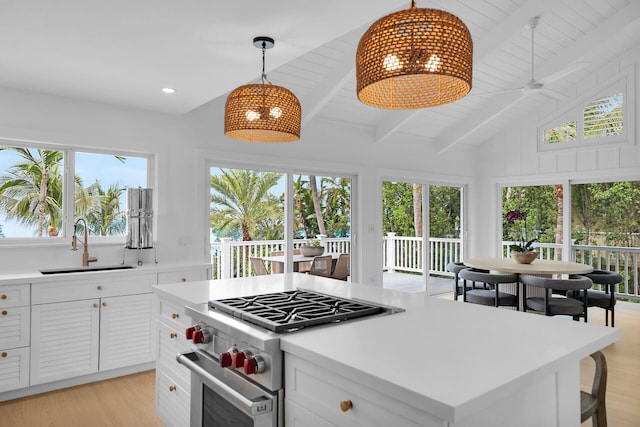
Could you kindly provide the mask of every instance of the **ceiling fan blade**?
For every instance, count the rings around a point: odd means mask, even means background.
[[[521,86],[520,88],[516,88],[500,90],[485,92],[473,92],[468,94],[467,96],[470,97],[483,96],[501,94],[512,93],[524,90]]]
[[[546,96],[554,99],[560,101],[564,101],[569,100],[567,96],[561,93],[546,87],[542,87],[544,88],[541,88],[541,93]]]

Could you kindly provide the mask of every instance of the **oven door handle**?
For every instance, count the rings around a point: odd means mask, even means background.
[[[217,393],[226,400],[247,414],[255,415],[267,413],[272,411],[272,401],[266,398],[256,401],[249,399],[234,389],[212,375],[208,372],[195,361],[188,356],[194,353],[177,354],[177,361],[206,380],[211,389]]]

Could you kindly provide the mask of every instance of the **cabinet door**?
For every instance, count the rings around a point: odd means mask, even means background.
[[[24,307],[13,307],[0,309],[0,349],[14,348],[28,346],[30,341],[29,339],[30,327],[30,306]]]
[[[24,284],[4,285],[0,286],[0,308],[27,306],[30,304],[30,285],[26,283]]]
[[[167,427],[182,427],[190,425],[190,394],[163,372],[156,370],[156,413],[158,416]]]
[[[133,295],[105,298],[101,298],[100,358],[100,367],[101,371],[129,366],[154,361],[155,333],[152,311],[152,294]]]
[[[38,305],[32,307],[31,385],[39,384],[97,372],[98,366],[99,332],[100,307],[98,299]]]
[[[29,384],[29,347],[23,347],[23,348],[0,350],[0,393],[11,390],[27,387]]]
[[[182,271],[168,272],[162,272],[158,273],[158,284],[164,284],[197,281],[210,280],[209,268],[194,268],[196,269]]]

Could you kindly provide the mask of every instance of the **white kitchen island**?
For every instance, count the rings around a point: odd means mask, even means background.
[[[161,297],[175,297],[188,304],[201,304],[211,299],[303,288],[349,298],[356,298],[404,308],[405,312],[316,327],[283,335],[280,346],[285,352],[285,417],[287,427],[301,425],[388,426],[579,426],[579,365],[582,358],[616,341],[620,335],[617,329],[531,314],[444,300],[419,294],[409,294],[293,273],[249,278],[155,286]],[[339,406],[349,402],[353,405],[344,413]]]

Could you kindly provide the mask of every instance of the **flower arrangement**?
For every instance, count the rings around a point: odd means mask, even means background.
[[[533,243],[539,239],[535,238],[527,241],[527,230],[526,221],[527,213],[519,210],[511,210],[505,216],[507,224],[512,228],[510,235],[515,243],[509,246],[509,250],[516,252],[529,252],[533,251]]]

